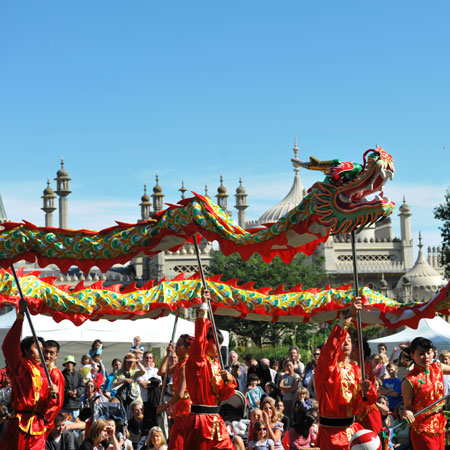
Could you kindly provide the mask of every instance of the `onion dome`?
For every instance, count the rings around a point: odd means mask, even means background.
[[[294,181],[290,190],[286,196],[277,204],[266,211],[258,220],[259,224],[271,223],[276,222],[298,205],[303,199],[305,194],[305,190],[299,175],[299,168],[294,165]],[[293,151],[296,159],[298,154],[299,149],[297,145],[297,139],[295,138]]]
[[[242,185],[242,178],[240,178],[239,181],[239,185],[237,189],[236,190],[236,195],[244,195],[246,194],[246,190],[245,189]]]
[[[406,204],[405,195],[403,198],[403,202],[399,209],[400,213],[403,214],[410,214],[410,206]]]
[[[150,200],[150,198],[148,194],[147,193],[147,187],[145,182],[144,185],[144,194],[141,198],[141,200],[144,204],[144,202],[149,202]]]
[[[50,184],[50,180],[48,177],[47,183],[47,187],[44,189],[43,194],[44,197],[54,197],[55,195],[55,193],[53,189],[51,188]]]
[[[154,194],[161,194],[162,192],[162,188],[159,184],[159,177],[157,173],[156,175],[156,183],[153,189]]]
[[[419,251],[417,259],[413,267],[406,274],[401,277],[396,286],[398,297],[404,300],[403,296],[404,286],[407,285],[411,285],[411,300],[418,301],[426,301],[432,298],[434,294],[438,291],[445,285],[446,281],[427,261],[422,250],[422,239],[419,232]]]
[[[64,161],[62,157],[61,160],[61,167],[57,172],[57,177],[60,178],[64,178],[69,176],[68,172],[64,167]]]

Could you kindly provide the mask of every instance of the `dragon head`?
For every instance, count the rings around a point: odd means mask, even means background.
[[[325,161],[319,161],[313,157],[308,164],[294,159],[294,164],[313,170],[320,170],[325,172],[327,176],[323,182],[315,183],[309,191],[310,204],[320,223],[331,228],[330,232],[334,234],[343,233],[349,233],[390,215],[396,207],[394,203],[384,196],[383,190],[385,184],[389,179],[393,179],[395,169],[393,159],[382,147],[377,146],[376,149],[370,149],[363,156],[363,166],[352,162],[344,162],[339,160]]]

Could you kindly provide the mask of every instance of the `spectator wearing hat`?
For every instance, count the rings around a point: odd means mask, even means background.
[[[68,355],[63,363],[64,369],[62,372],[65,382],[63,412],[71,414],[74,420],[78,417],[81,406],[81,396],[85,389],[85,384],[82,376],[78,370],[75,370],[76,361],[73,355]]]

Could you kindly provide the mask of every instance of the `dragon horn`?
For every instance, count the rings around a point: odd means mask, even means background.
[[[293,158],[291,160],[295,167],[301,167],[305,168],[309,170],[314,170],[321,171],[325,173],[327,173],[329,168],[330,168],[332,162],[331,160],[327,161],[321,161],[316,158],[311,156],[309,162],[306,162]]]

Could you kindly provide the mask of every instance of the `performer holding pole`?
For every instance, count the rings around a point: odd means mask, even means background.
[[[351,337],[347,331],[353,319],[357,317],[357,313],[362,307],[362,301],[358,296],[354,301],[348,314],[335,326],[321,351],[315,374],[315,382],[320,414],[319,441],[318,446],[323,450],[348,450],[350,437],[357,431],[364,428],[353,420],[362,402],[362,395],[366,394],[369,402],[375,403],[377,399],[377,391],[369,380],[362,381],[361,368],[350,362],[350,356],[352,348],[352,342]]]
[[[218,413],[220,403],[233,395],[237,385],[234,377],[220,366],[218,356],[221,348],[216,344],[216,337],[221,338],[221,334],[214,333],[210,327],[210,322],[207,317],[209,312],[210,292],[203,289],[202,296],[203,302],[200,307],[198,317],[195,323],[195,337],[190,349],[189,358],[186,364],[186,385],[192,401],[191,412],[183,420],[182,427],[184,435],[184,450],[214,450],[218,449],[235,450],[224,422]]]
[[[20,341],[23,324],[24,314],[28,311],[25,300],[21,294],[16,321],[8,332],[2,344],[3,353],[7,364],[12,387],[10,403],[15,413],[9,421],[0,445],[1,450],[41,450],[45,448],[45,436],[49,415],[48,411],[52,411],[58,401],[56,397],[58,390],[57,386],[51,384],[42,353],[43,339],[37,337],[34,332],[34,337],[27,337]],[[16,281],[19,287],[17,277]]]
[[[44,362],[45,360],[43,353],[43,350],[39,343],[32,321],[30,313],[28,309],[28,306],[23,294],[17,274],[13,265],[11,265],[11,270],[17,286],[19,292],[20,298],[19,309],[22,304],[22,314],[25,314],[31,330],[38,353],[39,353],[40,361],[42,361],[42,364],[49,387],[53,384],[50,374],[49,370]],[[56,394],[53,395],[56,396]]]
[[[196,253],[198,263],[204,289],[207,289],[207,286],[200,254],[195,234],[192,239]],[[217,336],[217,331],[214,319],[214,317],[210,301],[210,297],[209,296],[207,304],[209,311],[212,330],[217,347],[220,349],[220,347]],[[224,367],[222,356],[219,349],[219,353],[218,355],[220,363],[220,367],[223,371]]]
[[[363,382],[366,379],[365,372],[364,354],[363,343],[362,329],[361,316],[360,310],[358,309],[356,318],[359,353],[360,366],[362,375]],[[352,250],[353,270],[353,282],[354,286],[355,298],[359,296],[359,282],[358,277],[357,258],[356,251],[355,232],[356,231],[352,230],[351,235]],[[363,399],[365,402],[365,395],[363,395]]]
[[[414,362],[413,368],[407,375],[402,383],[402,391],[405,408],[404,418],[411,424],[411,440],[414,450],[444,450],[445,444],[445,425],[446,421],[442,411],[444,403],[444,393],[443,374],[450,374],[450,366],[433,361],[433,342],[425,338],[419,337],[414,339],[408,347],[401,347]]]
[[[173,374],[173,395],[171,400],[165,404],[158,407],[157,412],[158,414],[170,408],[170,415],[173,417],[174,421],[170,431],[168,450],[183,450],[183,433],[181,430],[182,419],[190,412],[192,402],[189,395],[186,385],[186,381],[185,368],[189,355],[190,346],[194,338],[186,334],[182,334],[178,339],[175,348],[175,352],[178,358],[178,362],[175,365],[169,366],[170,355],[173,354],[173,345],[171,341],[168,347],[166,356],[162,362],[157,375],[165,375],[165,380],[169,374]]]

